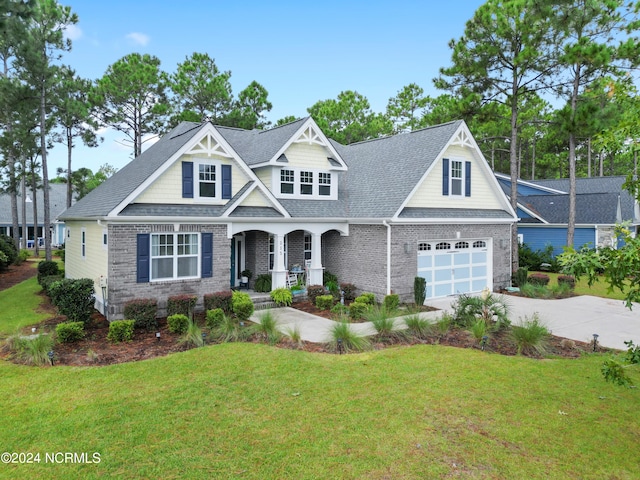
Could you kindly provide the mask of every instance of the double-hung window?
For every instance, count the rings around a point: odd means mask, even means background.
[[[281,190],[280,190],[282,194],[294,194],[295,171],[287,169],[280,170],[280,178]]]
[[[151,280],[186,278],[198,277],[198,234],[190,233],[171,233],[167,234],[151,234]]]
[[[463,196],[467,197],[471,197],[471,162],[468,161],[443,159],[442,164],[443,165],[442,192],[445,196],[459,197]]]
[[[312,198],[335,199],[337,196],[336,182],[331,173],[318,170],[304,169],[296,167],[289,167],[276,170],[278,176],[273,177],[274,184],[279,183],[279,193],[276,194],[280,198]]]
[[[216,164],[200,163],[198,166],[198,187],[199,197],[210,198],[216,198]]]
[[[313,172],[307,171],[300,171],[300,195],[313,195]]]
[[[454,160],[451,163],[451,172],[450,179],[451,185],[450,189],[451,195],[455,195],[458,196],[462,195],[463,171],[462,162]]]
[[[319,195],[323,196],[327,196],[331,195],[331,173],[325,173],[321,172],[319,175]]]

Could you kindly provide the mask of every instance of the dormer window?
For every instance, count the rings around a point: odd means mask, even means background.
[[[290,167],[274,171],[274,176],[280,184],[278,198],[314,198],[335,199],[337,196],[337,186],[335,181],[332,177],[332,173],[324,171],[313,170]]]
[[[203,197],[216,198],[216,165],[212,164],[199,164],[199,196]]]
[[[182,162],[182,198],[188,198],[199,199],[203,201],[220,201],[232,198],[232,166],[216,160],[209,160],[199,159],[194,162]]]

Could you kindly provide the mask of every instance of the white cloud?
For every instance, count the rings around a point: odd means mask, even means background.
[[[64,36],[69,39],[73,41],[75,41],[82,37],[83,33],[81,29],[77,26],[72,24],[67,26],[66,26],[64,30]]]
[[[126,38],[138,45],[145,46],[149,43],[150,39],[151,38],[147,35],[142,33],[137,32],[133,32],[126,35]]]

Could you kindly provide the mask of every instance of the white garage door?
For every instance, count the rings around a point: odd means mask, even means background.
[[[431,241],[418,243],[417,274],[426,279],[426,298],[433,298],[464,293],[479,292],[487,287],[491,289],[491,265],[490,244],[488,240],[477,239],[477,240]]]

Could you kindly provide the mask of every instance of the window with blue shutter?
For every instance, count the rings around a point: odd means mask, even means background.
[[[193,166],[193,162],[182,162],[182,198],[194,198],[194,181]]]
[[[465,161],[465,196],[470,198],[471,194],[471,162],[467,161],[466,163]]]
[[[137,283],[144,283],[149,282],[150,278],[150,234],[137,234]]]
[[[442,163],[443,167],[443,172],[442,193],[443,195],[448,196],[449,194],[449,160],[447,159],[443,159]]]
[[[232,199],[232,184],[231,165],[221,165],[222,175],[222,199]]]
[[[212,277],[213,271],[213,261],[212,257],[213,251],[213,233],[201,233],[201,278],[208,278]]]

